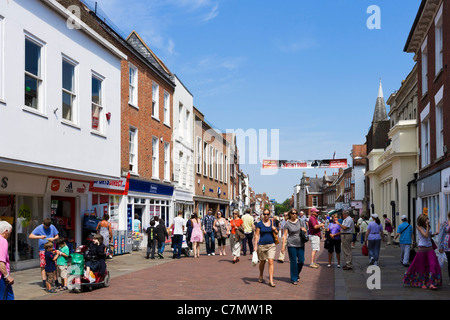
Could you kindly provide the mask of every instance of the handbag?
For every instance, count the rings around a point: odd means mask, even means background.
[[[300,237],[303,244],[309,241],[309,238],[305,232],[301,229],[300,230]]]
[[[369,252],[368,251],[368,247],[365,245],[363,245],[362,248],[362,253],[364,256],[368,256]]]
[[[276,231],[272,231],[273,236],[274,240],[274,242],[277,246],[279,243],[278,232]],[[271,228],[273,225],[273,221],[271,221]]]

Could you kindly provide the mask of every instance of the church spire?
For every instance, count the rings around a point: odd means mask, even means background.
[[[376,102],[374,114],[373,118],[373,122],[376,122],[388,120],[384,98],[382,87],[381,79],[380,77],[380,81],[378,94]]]

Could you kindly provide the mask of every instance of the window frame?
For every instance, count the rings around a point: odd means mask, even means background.
[[[171,175],[170,168],[170,143],[168,142],[164,142],[164,180],[166,181],[170,181],[170,173]]]
[[[4,94],[5,92],[4,88],[5,78],[4,79],[5,74],[4,69],[5,71],[4,65],[5,67],[4,60],[4,47],[5,49],[4,40],[4,22],[5,18],[1,15],[0,16],[0,103],[5,102],[5,98]]]
[[[138,131],[137,127],[129,126],[129,169],[131,173],[138,174]],[[132,154],[134,158],[134,160],[132,163],[131,158]]]
[[[427,166],[431,163],[430,152],[430,119],[429,114],[428,116],[424,118],[421,122],[421,162],[422,166],[421,167],[423,168]]]
[[[197,135],[196,152],[196,157],[197,161],[196,166],[196,173],[198,174],[202,174],[202,144],[203,146],[201,137],[198,137]]]
[[[152,136],[152,179],[156,179],[159,180],[159,138],[155,136]]]
[[[79,112],[78,95],[78,72],[77,68],[79,63],[67,56],[63,54],[61,63],[62,71],[61,69],[62,83],[62,101],[61,112],[62,122],[66,122],[72,124],[78,125],[79,123],[78,110]],[[72,85],[73,85],[72,92],[64,88],[64,69],[63,65],[65,62],[73,67],[73,74]],[[72,104],[71,108],[72,118],[71,120],[64,118],[64,103],[63,105],[64,98],[64,93],[69,94],[72,99]]]
[[[435,74],[436,76],[442,71],[443,67],[443,19],[442,15],[443,5],[442,3],[441,6],[435,18]]]
[[[24,87],[27,76],[37,81],[36,100],[36,107],[26,105],[25,96],[24,97],[24,109],[41,114],[45,114],[45,71],[44,73],[46,67],[45,63],[46,47],[46,43],[30,33],[26,32],[24,34],[24,70]],[[26,44],[27,40],[40,48],[39,52],[38,65],[38,76],[26,70],[26,61],[27,57],[26,50]],[[26,88],[24,88],[25,92],[26,94]]]
[[[95,71],[91,71],[91,132],[93,133],[100,134],[104,134],[104,119],[103,119],[105,107],[104,102],[104,95],[105,97],[104,88],[105,78],[96,72]],[[99,103],[94,102],[93,99],[93,88],[92,83],[94,79],[98,81],[102,85],[100,86],[99,99]],[[98,121],[98,125],[97,129],[94,128],[93,115],[93,108],[94,106],[99,109]]]
[[[138,108],[138,68],[132,64],[130,62],[129,65],[129,77],[128,81],[129,87],[129,98],[128,103],[132,106]],[[131,74],[133,70],[133,79],[131,79]]]
[[[422,85],[422,96],[424,96],[427,94],[428,90],[428,53],[427,42],[427,38],[426,38],[423,43],[421,49],[421,65]]]
[[[153,118],[159,121],[159,84],[158,84],[155,82],[153,82],[152,85],[152,118]]]
[[[164,116],[163,123],[166,125],[170,127],[170,93],[168,93],[165,89],[164,91],[164,105],[163,118]]]

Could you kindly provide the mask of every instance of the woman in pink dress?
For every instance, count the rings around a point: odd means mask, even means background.
[[[200,248],[200,244],[203,240],[203,233],[201,227],[201,221],[198,217],[198,213],[193,213],[194,217],[191,220],[193,228],[191,237],[191,241],[193,244],[194,258],[200,257],[199,256]]]

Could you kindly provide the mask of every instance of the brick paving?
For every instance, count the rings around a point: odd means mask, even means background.
[[[108,300],[112,299],[129,300],[225,300],[330,300],[334,299],[334,273],[332,269],[326,268],[326,254],[323,250],[318,259],[322,266],[318,269],[313,269],[306,266],[302,270],[300,283],[296,286],[290,283],[289,268],[289,260],[287,256],[284,263],[275,262],[275,273],[274,280],[276,287],[270,288],[266,263],[264,283],[258,283],[259,270],[257,266],[253,267],[251,261],[251,255],[242,256],[237,264],[233,264],[231,254],[210,256],[202,254],[200,258],[184,257],[178,260],[173,260],[167,255],[169,262],[116,277],[111,279],[110,287],[77,294],[73,293],[67,293],[44,297],[53,300]],[[310,252],[307,245],[306,254],[306,261],[309,261]],[[141,259],[146,261],[141,253]]]
[[[208,256],[203,253],[198,259],[183,257],[179,260],[171,260],[170,247],[166,249],[165,259],[147,260],[143,251],[117,256],[107,261],[111,276],[110,287],[77,294],[65,292],[49,294],[42,290],[39,268],[11,272],[15,280],[14,291],[16,300],[155,300],[159,301],[170,300],[206,301],[211,300],[256,300],[260,301],[293,300],[450,300],[450,282],[446,264],[442,270],[443,287],[436,291],[426,290],[402,285],[402,278],[406,268],[399,263],[400,248],[396,245],[387,246],[383,243],[380,254],[381,290],[369,290],[366,283],[370,274],[367,274],[368,258],[361,254],[361,245],[357,243],[353,253],[354,270],[348,271],[336,268],[327,268],[327,252],[322,248],[317,260],[321,265],[319,269],[308,268],[310,260],[310,246],[307,244],[305,253],[306,263],[302,271],[299,285],[295,286],[290,283],[289,274],[289,259],[287,255],[284,264],[275,262],[275,289],[268,286],[268,272],[266,268],[263,284],[257,282],[259,274],[258,267],[252,267],[250,255],[242,256],[239,263],[233,265],[230,253],[226,256]]]

